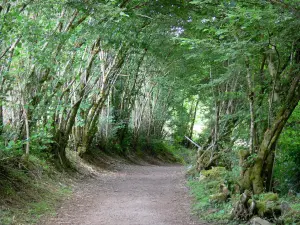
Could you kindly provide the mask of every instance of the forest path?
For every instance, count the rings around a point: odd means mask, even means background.
[[[127,165],[121,171],[104,173],[99,174],[95,179],[89,179],[78,186],[74,193],[73,197],[66,201],[59,210],[58,215],[44,224],[48,225],[146,225],[183,225],[200,224],[191,215],[191,203],[188,194],[188,190],[185,185],[184,170],[183,166],[147,166]]]

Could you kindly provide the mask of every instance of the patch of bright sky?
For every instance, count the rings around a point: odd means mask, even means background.
[[[206,113],[208,109],[207,107],[200,105],[197,111],[197,113],[195,122],[193,130],[193,137],[195,138],[199,137],[197,136],[202,133],[207,126],[207,120],[205,116]]]

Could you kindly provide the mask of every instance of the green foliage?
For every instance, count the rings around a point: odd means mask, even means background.
[[[287,213],[287,214],[282,217],[284,220],[286,225],[296,225],[300,223],[300,210],[296,210],[298,211],[291,211]]]
[[[30,138],[31,144],[31,150],[32,154],[42,156],[49,157],[50,155],[48,151],[49,151],[50,147],[49,147],[52,142],[53,144],[53,137],[52,135],[47,128],[41,128],[32,133]]]
[[[188,186],[190,187],[191,193],[195,199],[195,202],[193,208],[194,212],[203,220],[211,222],[216,222],[219,224],[230,224],[230,213],[232,206],[230,202],[226,202],[218,203],[219,202],[212,203],[210,200],[210,196],[215,194],[219,192],[219,187],[220,182],[215,180],[207,180],[205,179],[201,181],[189,181]]]
[[[10,140],[6,145],[5,142],[0,142],[0,154],[2,157],[0,158],[13,157],[18,157],[22,155],[23,153],[23,145],[27,142],[25,141],[18,140],[16,141]]]
[[[281,216],[282,218],[285,222],[285,224],[290,225],[292,225],[299,224],[300,220],[300,198],[298,194],[298,196],[292,195],[288,196],[285,196],[281,198],[281,202],[283,202],[288,205],[289,209],[285,211],[283,215]]]
[[[28,2],[24,1],[2,2],[0,15],[3,22],[0,26],[1,32],[1,63],[3,62],[0,73],[1,91],[0,96],[1,104],[5,113],[1,118],[6,124],[9,116],[13,115],[13,128],[15,132],[4,132],[0,137],[6,140],[15,140],[8,147],[18,151],[26,145],[30,144],[30,153],[49,155],[57,151],[54,146],[65,149],[71,135],[74,148],[87,143],[81,143],[87,140],[95,146],[104,146],[108,149],[114,149],[122,154],[132,147],[133,130],[125,131],[132,128],[132,112],[136,109],[138,102],[142,104],[149,102],[145,107],[152,121],[147,120],[148,115],[139,119],[143,125],[138,125],[140,129],[135,135],[144,134],[149,122],[151,123],[151,137],[162,138],[162,127],[171,114],[169,101],[175,93],[170,94],[170,88],[174,86],[179,67],[176,62],[180,54],[171,39],[174,35],[171,31],[171,27],[176,26],[180,23],[179,16],[184,16],[184,7],[175,5],[170,6],[174,1],[162,1],[154,3],[142,1],[106,1],[100,2],[86,1],[55,1]],[[29,122],[29,137],[25,140],[25,119]],[[118,131],[123,129],[126,137],[119,137]],[[107,111],[101,110],[107,106],[113,106]],[[97,141],[93,140],[97,132],[101,134],[97,137]],[[110,144],[111,139],[120,143]],[[77,132],[76,135],[71,133],[75,128]],[[168,93],[170,99],[163,99]],[[106,126],[105,136],[102,125]],[[59,143],[62,136],[68,137],[64,139]],[[102,124],[97,122],[107,120]],[[175,68],[170,72],[173,64]],[[124,114],[125,118],[118,117]],[[96,143],[100,140],[105,143]],[[170,76],[174,81],[170,82]],[[161,115],[161,111],[167,112]],[[170,50],[177,53],[172,54]]]
[[[300,167],[299,169],[300,161],[300,137],[299,133],[300,127],[299,120],[300,122],[300,107],[299,104],[288,121],[286,127],[285,127],[278,144],[278,148],[276,152],[276,161],[274,171],[275,182],[276,186],[275,188],[282,194],[287,194],[290,190],[298,192],[300,191],[300,184],[299,180],[300,174]]]
[[[296,77],[299,71],[299,34],[299,7],[296,0],[286,1],[233,1],[199,0],[187,1],[171,0],[148,1],[144,0],[70,1],[66,0],[36,1],[2,1],[0,9],[0,53],[1,57],[0,90],[1,122],[0,127],[0,160],[5,166],[11,162],[15,176],[19,175],[15,166],[20,162],[27,168],[34,164],[47,169],[44,159],[52,158],[64,164],[65,148],[98,149],[124,156],[129,153],[151,156],[165,161],[196,163],[196,159],[191,159],[191,151],[179,146],[186,144],[183,136],[192,134],[193,124],[193,107],[196,99],[200,101],[203,119],[208,127],[197,141],[205,150],[210,148],[217,157],[211,170],[202,172],[207,178],[207,186],[191,185],[208,196],[208,188],[216,191],[216,182],[225,182],[229,186],[237,180],[243,167],[254,165],[260,154],[246,154],[244,162],[239,163],[238,154],[249,148],[250,122],[255,124],[256,149],[258,149],[266,131],[273,125],[290,92],[291,78]],[[299,106],[290,119],[280,140],[276,157],[275,178],[276,189],[285,195],[289,190],[299,191],[300,161],[299,117]],[[217,206],[212,217],[226,220],[227,203],[221,207]],[[29,165],[21,160],[27,145],[30,149]],[[36,204],[37,212],[47,210],[47,205]],[[249,114],[249,103],[253,100],[254,116]],[[228,173],[224,167],[233,171]],[[8,122],[12,115],[12,123]],[[171,144],[165,140],[173,140]]]

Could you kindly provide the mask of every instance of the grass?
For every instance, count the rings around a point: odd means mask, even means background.
[[[201,181],[193,180],[188,181],[188,185],[190,189],[191,194],[194,198],[193,211],[200,219],[209,222],[217,222],[217,224],[242,224],[240,223],[236,223],[230,220],[230,213],[233,205],[229,202],[219,203],[212,203],[209,196],[213,194],[217,193],[218,189],[219,182],[214,180]]]
[[[197,176],[198,172],[192,173],[188,173],[188,184],[190,192],[193,197],[194,201],[193,206],[193,212],[203,221],[220,225],[224,224],[233,225],[243,225],[243,221],[233,221],[231,218],[231,212],[235,201],[238,196],[231,194],[231,198],[227,199],[225,202],[223,198],[216,198],[220,192],[220,185],[222,184],[231,183],[234,178],[232,174],[223,167],[213,167],[212,169],[201,172],[200,178]]]
[[[64,184],[68,182],[69,177],[65,174],[58,173],[52,165],[44,160],[42,160],[35,156],[30,156],[27,162],[19,158],[10,159],[10,161],[2,162],[0,169],[0,225],[32,224],[36,224],[42,216],[55,214],[55,210],[59,202],[71,194],[71,187]]]

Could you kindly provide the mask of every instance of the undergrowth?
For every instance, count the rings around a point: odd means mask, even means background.
[[[286,195],[281,198],[282,200],[282,202],[286,202],[289,206],[290,208],[291,209],[282,216],[283,221],[284,219],[285,225],[296,225],[300,224],[300,195],[298,194],[296,195],[289,195],[291,196]]]
[[[238,200],[240,195],[238,194],[231,193],[230,197],[225,201],[212,201],[212,196],[216,196],[217,193],[220,193],[220,184],[225,184],[229,185],[235,179],[235,175],[232,175],[234,172],[223,170],[222,171],[222,167],[216,167],[209,170],[203,171],[200,177],[195,175],[196,173],[192,174],[194,175],[189,174],[188,181],[188,185],[190,189],[190,192],[193,197],[194,201],[193,206],[193,212],[198,216],[200,220],[214,223],[220,225],[224,224],[233,225],[242,225],[248,223],[241,221],[236,221],[232,220],[231,216],[231,212],[235,204]],[[284,225],[296,225],[300,224],[300,198],[299,194],[295,194],[288,196],[281,196],[279,200],[281,203],[285,203],[288,210],[282,214],[278,221],[284,221]],[[255,197],[260,198],[268,194],[264,194]]]
[[[58,203],[71,194],[71,188],[65,184],[68,178],[64,174],[58,173],[54,167],[47,161],[31,154],[30,157],[26,160],[21,157],[10,157],[7,159],[1,161],[0,170],[0,224],[3,225],[28,224],[34,224],[38,222],[42,216],[55,214],[55,209]]]
[[[224,201],[212,201],[211,196],[212,196],[219,192],[220,184],[229,183],[231,178],[223,167],[216,167],[206,171],[202,171],[206,174],[199,177],[195,176],[190,176],[189,179],[188,184],[191,193],[194,198],[193,210],[196,215],[202,220],[219,224],[244,224],[242,223],[237,223],[231,220],[230,213],[232,209],[232,204],[230,200]]]

